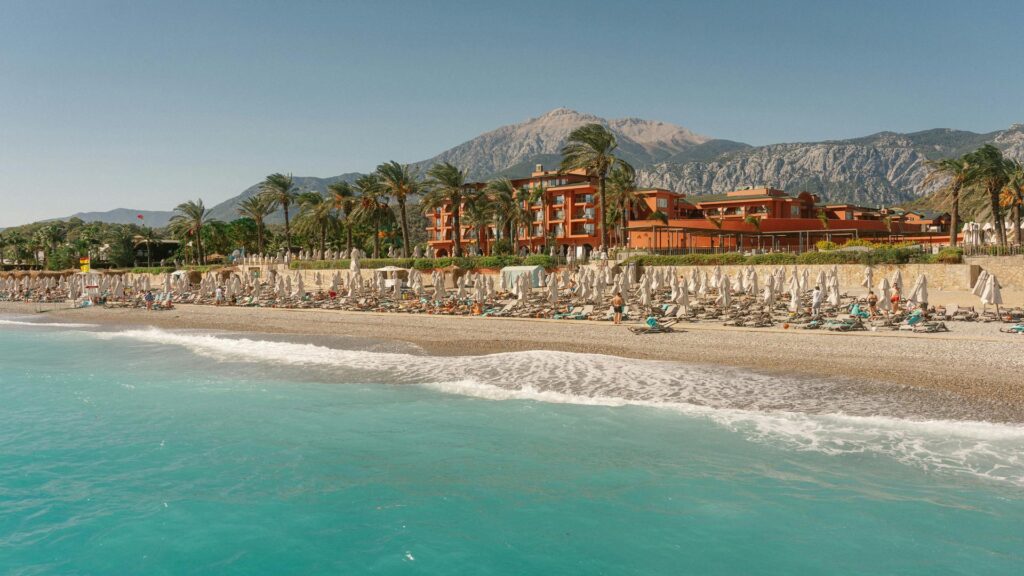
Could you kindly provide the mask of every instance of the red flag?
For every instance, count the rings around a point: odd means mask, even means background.
[[[144,220],[144,216],[141,214],[137,214],[137,218],[141,220]]]

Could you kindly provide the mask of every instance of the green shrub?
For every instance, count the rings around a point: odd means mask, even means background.
[[[746,258],[746,264],[755,265],[782,265],[795,264],[797,261],[797,255],[789,253],[768,253],[752,255]]]
[[[963,250],[960,248],[954,248],[948,247],[942,249],[936,254],[933,256],[933,260],[937,263],[954,264],[963,262]]]
[[[462,256],[464,257],[457,257],[453,258],[453,262],[456,267],[463,270],[472,270],[476,268],[476,258]]]
[[[536,266],[541,266],[545,268],[550,268],[555,266],[556,264],[549,254],[535,254],[527,256],[523,262],[525,265]]]
[[[839,247],[835,242],[823,240],[816,242],[815,246],[818,251],[831,251],[835,250]]]
[[[494,256],[488,256],[478,257],[475,264],[477,268],[499,269],[508,266],[513,266],[521,264],[524,259],[513,256],[507,255],[498,255]]]
[[[165,266],[163,267],[139,267],[133,268],[129,271],[134,274],[162,274],[174,272],[177,269],[173,266]]]
[[[506,238],[497,240],[493,245],[492,253],[499,256],[510,255],[513,253],[512,245],[510,240]]]

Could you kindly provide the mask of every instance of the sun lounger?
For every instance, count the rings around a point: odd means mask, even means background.
[[[914,325],[911,330],[916,333],[925,333],[948,332],[948,328],[944,322],[926,321],[925,322],[921,322]]]

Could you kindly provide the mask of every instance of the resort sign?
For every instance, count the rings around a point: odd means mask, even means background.
[[[82,273],[90,273],[90,257],[86,256],[80,258],[80,269]]]

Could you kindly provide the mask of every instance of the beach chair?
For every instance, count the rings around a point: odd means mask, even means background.
[[[999,328],[999,331],[1003,333],[1016,334],[1024,334],[1024,324],[1017,324],[1008,328]]]
[[[861,317],[857,316],[851,316],[850,318],[844,319],[831,319],[825,322],[823,326],[826,330],[845,332],[859,330],[866,330],[866,328]]]
[[[570,313],[560,315],[556,315],[556,318],[560,317],[564,319],[575,320],[587,320],[594,311],[594,305],[584,305],[576,308]]]
[[[913,325],[912,332],[917,333],[927,333],[948,332],[949,330],[945,323],[940,321],[924,321]]]

